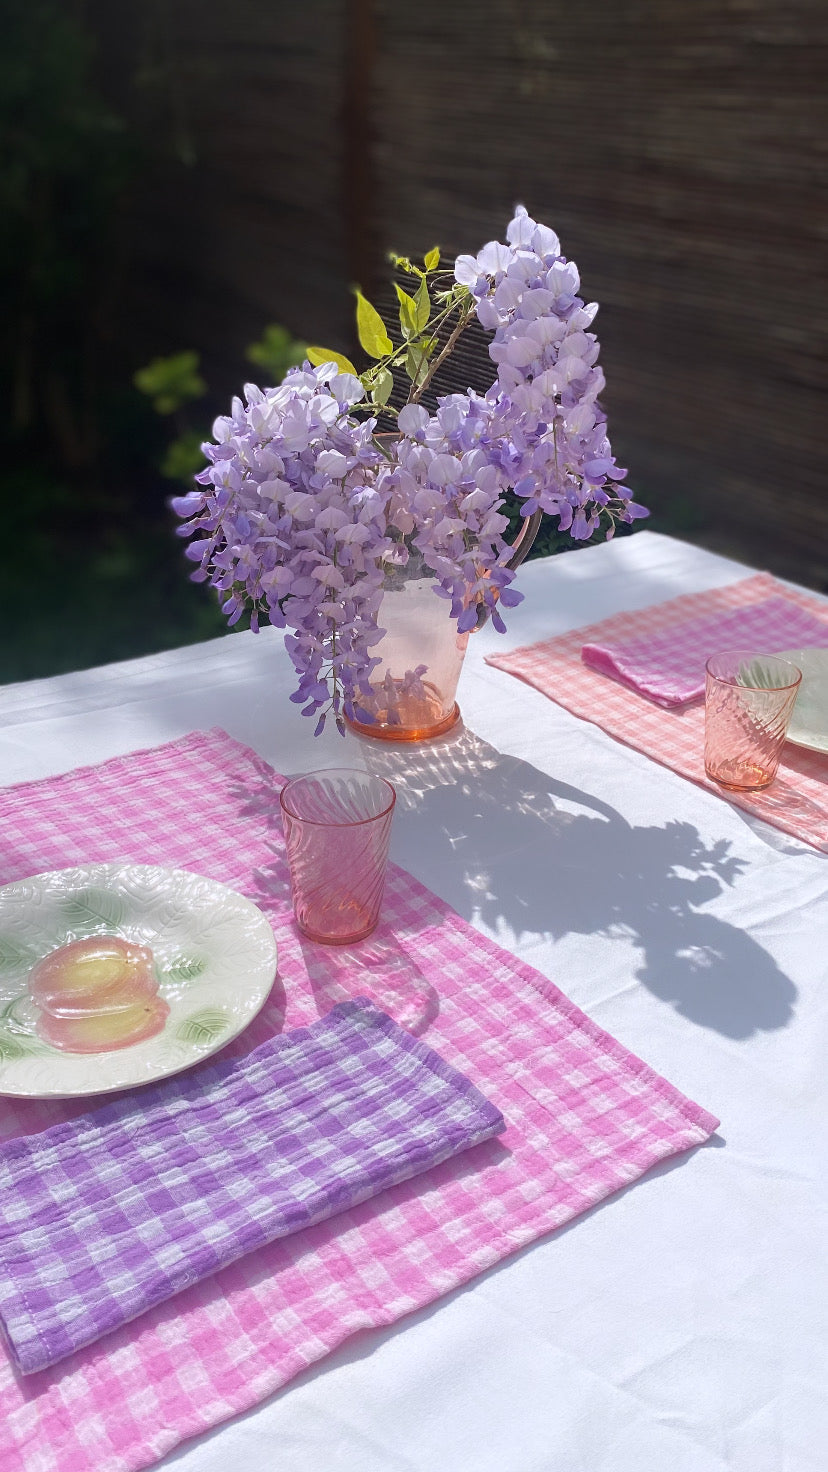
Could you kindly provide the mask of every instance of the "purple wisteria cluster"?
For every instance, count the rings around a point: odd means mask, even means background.
[[[484,327],[494,333],[489,350],[498,375],[485,397],[471,391],[442,398],[434,415],[413,401],[398,413],[398,436],[381,448],[374,436],[376,423],[361,380],[332,363],[292,370],[277,389],[245,388],[246,404],[234,398],[231,414],[215,420],[213,442],[203,446],[209,465],[196,479],[202,488],[172,502],[185,521],[180,534],[193,536],[186,555],[199,564],[192,576],[217,588],[231,624],[249,607],[254,630],[263,617],[282,629],[299,681],[294,697],[322,730],[327,713],[371,722],[371,672],[381,660],[372,652],[382,633],[381,607],[384,572],[418,548],[461,631],[475,627],[481,602],[500,631],[504,628],[500,610],[517,604],[501,506],[508,490],[522,501],[522,514],[547,511],[576,539],[589,539],[603,517],[610,536],[616,523],[648,514],[622,485],[626,472],[616,466],[597,399],[605,383],[591,324],[598,306],[581,301],[577,268],[561,255],[557,236],[519,207],[507,231],[507,244],[491,241],[476,257],[458,256],[453,274]]]
[[[206,489],[172,500],[175,511],[186,518],[181,534],[200,533],[186,548],[186,555],[199,564],[192,578],[210,582],[223,598],[222,608],[232,625],[250,607],[252,628],[257,631],[262,617],[287,630],[286,645],[300,681],[293,697],[309,716],[321,711],[316,729],[320,731],[329,708],[340,722],[343,713],[353,717],[360,689],[370,692],[371,648],[381,637],[377,625],[386,557],[395,552],[386,519],[386,499],[377,488],[377,472],[385,460],[372,438],[375,420],[358,421],[350,411],[365,396],[360,380],[329,365],[290,371],[280,387],[264,391],[252,384],[245,387],[246,405],[236,398],[230,415],[218,418],[212,427],[216,442],[202,447],[210,465],[195,478]]]
[[[588,330],[598,310],[597,302],[586,305],[578,295],[580,280],[576,265],[561,255],[558,237],[550,228],[536,223],[520,205],[507,230],[507,244],[489,242],[476,257],[458,256],[454,276],[472,292],[480,325],[495,332],[489,351],[497,369],[497,381],[485,398],[490,417],[486,432],[487,456],[499,473],[502,485],[522,500],[522,516],[539,509],[556,517],[560,530],[568,530],[574,540],[587,540],[598,529],[602,512],[606,513],[610,537],[617,522],[629,522],[648,513],[623,485],[627,471],[617,468],[606,432],[606,417],[596,401],[605,385],[596,335]]]

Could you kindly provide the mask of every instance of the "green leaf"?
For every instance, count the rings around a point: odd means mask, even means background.
[[[288,329],[278,324],[271,324],[266,327],[261,341],[248,345],[244,353],[248,360],[264,368],[268,373],[273,383],[280,383],[289,368],[300,364],[306,354],[306,347],[301,341],[294,339]]]
[[[171,981],[192,981],[202,974],[208,964],[205,957],[197,957],[179,956],[169,966],[164,968],[164,977]]]
[[[440,258],[440,248],[436,246],[425,255],[424,260],[425,267],[427,271],[432,271],[436,269],[439,264]]]
[[[420,268],[412,263],[408,257],[399,255],[393,252],[388,252],[388,260],[398,269],[410,274],[422,276],[422,272]]]
[[[333,350],[317,346],[309,346],[306,350],[306,356],[313,366],[320,366],[325,363],[330,362],[335,363],[340,372],[347,373],[358,376],[356,368],[347,357]]]
[[[381,358],[393,352],[393,345],[387,334],[385,326],[378,312],[366,299],[359,288],[355,288],[357,302],[357,327],[360,344],[371,357]]]
[[[178,1027],[176,1035],[182,1041],[199,1046],[210,1044],[225,1030],[228,1024],[227,1013],[218,1009],[204,1009],[186,1018]]]
[[[403,290],[396,282],[395,288],[400,306],[399,312],[401,329],[404,337],[408,338],[415,335],[417,331],[417,309],[415,299]]]
[[[201,445],[206,436],[196,431],[192,431],[179,436],[169,445],[159,468],[166,478],[183,482],[189,488],[193,477],[204,465],[204,455],[201,449]]]
[[[133,374],[133,382],[140,391],[152,399],[154,409],[160,414],[165,415],[175,412],[186,402],[203,396],[207,391],[207,385],[199,374],[200,358],[196,351],[186,351],[166,357],[155,358],[149,365]]]
[[[389,369],[383,367],[377,375],[371,391],[372,402],[380,407],[386,404],[393,388],[393,375]]]
[[[431,310],[431,304],[426,280],[423,278],[417,291],[415,301],[416,326],[418,332],[422,332],[428,324]]]
[[[428,370],[428,355],[423,349],[421,344],[409,347],[406,354],[405,369],[414,386],[418,388],[423,381]]]
[[[61,905],[61,912],[68,925],[76,929],[86,929],[104,924],[115,929],[122,921],[123,907],[120,897],[111,891],[90,888],[73,893]]]

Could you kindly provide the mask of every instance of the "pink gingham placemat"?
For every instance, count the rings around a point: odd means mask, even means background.
[[[816,597],[783,587],[769,574],[759,574],[727,586],[616,615],[596,624],[504,654],[487,656],[487,663],[521,678],[576,715],[598,725],[609,734],[775,826],[828,852],[828,756],[786,743],[775,783],[762,792],[740,794],[724,791],[706,777],[704,770],[704,702],[673,709],[663,708],[630,688],[588,667],[581,659],[582,646],[616,645],[672,630],[698,619],[730,614],[777,595],[823,624],[828,642],[828,607]]]
[[[265,762],[218,730],[0,793],[0,881],[5,882],[58,867],[123,859],[188,868],[228,884],[254,898],[272,921],[279,949],[277,982],[263,1012],[221,1056],[243,1055],[283,1028],[309,1024],[341,1001],[365,994],[477,1084],[508,1121],[504,1134],[377,1198],[248,1256],[53,1368],[20,1381],[6,1358],[0,1358],[0,1466],[4,1472],[125,1472],[151,1464],[180,1442],[261,1401],[356,1330],[386,1325],[442,1295],[636,1179],[654,1163],[705,1141],[718,1123],[587,1018],[551,982],[483,937],[408,874],[391,866],[380,928],[366,941],[349,950],[313,945],[291,925],[289,886],[280,831],[277,778]],[[83,1105],[0,1099],[3,1135],[28,1134],[82,1111]]]

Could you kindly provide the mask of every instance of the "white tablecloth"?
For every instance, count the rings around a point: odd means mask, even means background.
[[[171,1455],[162,1465],[177,1472],[661,1472],[824,1472],[828,1465],[824,1160],[828,978],[828,860],[581,722],[515,678],[484,665],[484,656],[636,607],[745,576],[749,569],[650,532],[635,537],[523,567],[518,584],[527,595],[502,638],[489,627],[472,638],[459,693],[466,728],[455,741],[400,752],[331,732],[314,743],[309,722],[287,700],[292,676],[279,634],[237,635],[193,648],[0,690],[0,772],[4,784],[53,773],[218,724],[285,772],[335,764],[369,765],[393,777],[399,792],[392,855],[482,930],[549,976],[604,1027],[723,1121],[711,1144],[660,1169],[555,1235],[394,1329],[360,1336],[258,1409]]]

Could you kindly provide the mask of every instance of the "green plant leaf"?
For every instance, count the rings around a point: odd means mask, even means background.
[[[334,362],[341,372],[358,376],[356,368],[347,357],[333,350],[317,346],[308,346],[306,350],[306,356],[313,366],[320,366],[325,363]]]
[[[420,268],[413,264],[408,257],[399,255],[393,252],[388,252],[388,259],[396,268],[409,274],[422,275]]]
[[[374,404],[381,407],[387,403],[393,388],[393,375],[389,369],[383,368],[378,373],[371,389],[371,397]]]
[[[355,288],[357,303],[357,327],[360,344],[370,357],[379,358],[385,357],[393,351],[393,345],[387,334],[386,328],[379,314],[365,297],[359,288]]]
[[[400,324],[403,335],[406,339],[417,334],[417,309],[415,299],[402,289],[396,282],[395,288],[399,303],[399,312]]]
[[[210,1044],[225,1030],[228,1024],[228,1015],[220,1009],[203,1009],[185,1019],[178,1027],[176,1035],[182,1041],[199,1046]]]
[[[207,959],[203,957],[197,957],[179,956],[169,966],[164,968],[165,978],[172,981],[190,981],[195,979],[203,973],[207,966]]]
[[[428,356],[421,344],[409,346],[406,354],[405,369],[415,388],[420,386],[424,379],[428,370]]]
[[[114,929],[120,924],[123,916],[123,905],[119,896],[111,891],[89,888],[70,895],[61,905],[61,912],[68,925],[76,929],[94,928],[104,924]]]
[[[200,358],[196,351],[186,351],[169,356],[157,358],[134,374],[133,382],[140,391],[151,398],[156,412],[162,415],[172,414],[188,401],[201,397],[207,392],[207,385],[199,374]]]
[[[424,277],[417,291],[415,299],[415,314],[417,331],[422,332],[428,324],[431,311],[431,304],[426,280]]]
[[[440,248],[436,246],[425,255],[424,260],[425,267],[427,271],[432,271],[436,269],[439,264],[440,258]]]
[[[271,324],[266,327],[261,340],[248,346],[244,352],[248,360],[265,369],[274,385],[280,383],[290,367],[300,364],[306,354],[306,345],[293,337],[286,327],[278,324]]]
[[[167,478],[183,482],[189,488],[193,477],[204,465],[204,455],[200,445],[207,436],[196,431],[192,431],[181,435],[171,442],[160,465],[161,473]]]

